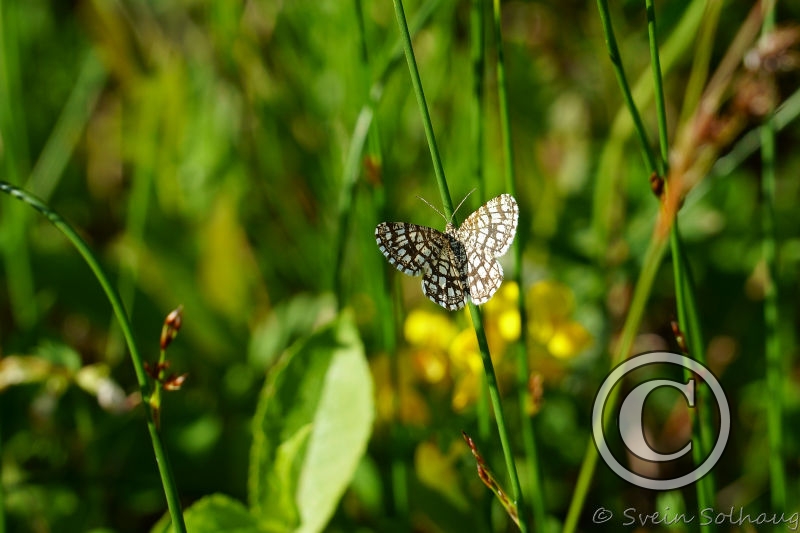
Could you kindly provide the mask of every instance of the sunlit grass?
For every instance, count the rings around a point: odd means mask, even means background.
[[[3,524],[6,530],[160,530],[170,520],[144,406],[130,411],[144,376],[129,361],[129,341],[156,349],[163,316],[183,303],[183,325],[162,377],[187,375],[179,391],[159,395],[160,436],[174,468],[171,507],[183,509],[190,530],[214,518],[245,527],[294,530],[314,516],[329,531],[514,531],[518,501],[522,527],[534,531],[616,531],[620,523],[592,524],[594,510],[636,507],[643,513],[726,504],[751,512],[796,511],[796,370],[797,181],[797,36],[789,31],[775,47],[767,24],[734,3],[567,3],[406,0],[409,34],[401,34],[392,2],[286,2],[41,3],[0,1],[0,178],[45,198],[93,252],[131,319],[124,336],[102,290],[58,228],[14,199],[0,194],[0,382]],[[719,378],[735,413],[731,441],[712,478],[667,494],[640,492],[601,467],[591,437],[591,408],[597,388],[613,364],[646,350],[682,351],[706,363]],[[392,271],[375,245],[374,226],[383,220],[404,220],[442,229],[442,220],[418,196],[450,215],[454,204],[474,189],[459,216],[501,192],[514,194],[522,211],[514,247],[502,261],[507,279],[494,297],[479,309],[449,313],[423,297],[417,280]],[[692,416],[681,400],[648,410],[648,434],[659,444],[693,434],[698,452],[716,420]],[[798,7],[786,2],[774,13],[778,29],[798,20]],[[494,481],[483,483],[463,430]],[[362,398],[358,405],[339,405],[343,398]]]

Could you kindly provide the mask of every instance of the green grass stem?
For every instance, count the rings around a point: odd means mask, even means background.
[[[484,107],[485,85],[484,75],[486,51],[485,46],[485,0],[472,0],[470,8],[470,55],[472,71],[472,88],[470,101],[471,125],[471,141],[473,153],[473,168],[472,177],[477,186],[479,199],[488,197],[485,171],[484,173],[485,157],[484,143],[485,135]],[[485,382],[481,382],[476,408],[477,425],[480,442],[485,444],[489,442],[491,429],[488,399],[488,393]],[[487,517],[490,516],[491,500],[487,499]]]
[[[58,229],[62,232],[82,256],[100,284],[107,297],[118,320],[128,346],[142,397],[142,403],[157,463],[174,529],[181,533],[186,532],[178,494],[165,448],[155,424],[149,400],[152,391],[143,363],[133,336],[132,327],[119,295],[107,277],[95,255],[79,235],[64,219],[36,197],[6,182],[0,181],[0,190],[20,200],[40,212]]]
[[[414,53],[402,0],[393,0],[395,11],[412,83],[417,100],[432,158],[435,173],[446,217],[453,218],[452,202],[445,177],[421,80]],[[469,308],[480,351],[492,405],[508,473],[512,487],[512,495],[519,510],[525,507],[519,479],[506,427],[499,390],[480,312],[477,306],[470,302]],[[524,533],[528,531],[526,516],[519,515],[519,529]]]
[[[529,479],[529,491],[534,532],[543,533],[546,522],[546,512],[539,457],[537,451],[536,438],[532,419],[526,411],[531,399],[528,384],[530,376],[527,347],[528,343],[527,328],[527,315],[524,288],[522,282],[523,239],[518,239],[517,245],[512,248],[514,269],[512,278],[519,288],[518,305],[521,326],[520,339],[516,346],[519,408],[521,420],[521,429]],[[509,110],[504,48],[502,36],[502,14],[500,0],[493,0],[494,43],[497,53],[496,73],[501,134],[503,146],[505,189],[516,198],[516,175],[514,158],[513,141]],[[528,510],[520,507],[519,514],[527,516]]]
[[[654,82],[652,91],[655,95],[659,135],[660,158],[655,158],[624,71],[616,42],[606,0],[598,0],[597,3],[609,53],[623,97],[639,139],[647,170],[663,175],[667,174],[669,150],[668,134],[663,96],[663,82],[660,57],[658,51],[655,12],[651,0],[646,0],[648,27]],[[645,266],[637,283],[635,294],[624,326],[619,350],[611,366],[615,366],[628,357],[654,277],[662,257],[666,241],[655,236],[645,258]],[[577,486],[568,512],[564,531],[571,532],[575,530],[596,466],[598,454],[594,444],[590,442],[582,465]],[[694,293],[691,283],[691,277],[683,270],[689,265],[682,255],[677,225],[673,223],[670,229],[670,240],[676,272],[676,292],[684,296]],[[692,298],[681,298],[679,305],[679,316],[683,316],[682,328],[692,316],[696,323],[697,312]],[[706,475],[706,481],[700,480],[698,484],[699,502],[713,502],[713,483]],[[703,346],[699,325],[686,334],[691,337],[690,344],[702,354]],[[615,405],[617,394],[612,392],[608,401],[608,405]],[[684,18],[692,21],[696,20],[695,13],[688,11]],[[696,439],[698,445],[703,441],[702,436],[708,428],[704,428]],[[608,424],[609,410],[603,418],[604,425]],[[700,425],[707,424],[707,418],[700,417]],[[701,446],[692,446],[698,451]]]
[[[362,71],[365,85],[374,73],[375,78],[365,91],[365,102],[360,109],[352,135],[343,170],[342,189],[339,205],[339,218],[334,277],[338,304],[341,308],[345,300],[342,270],[345,258],[346,238],[349,232],[351,210],[365,151],[371,156],[376,164],[381,165],[382,158],[379,127],[375,120],[375,110],[382,98],[384,86],[403,58],[404,50],[400,40],[385,54],[375,61],[370,58],[363,18],[363,7],[360,0],[355,0],[355,12],[360,33],[359,44]],[[399,364],[396,351],[397,335],[402,323],[399,313],[401,307],[395,298],[385,299],[380,303],[384,316],[394,316],[394,321],[383,321],[382,336],[383,346],[391,358],[391,382],[396,393],[393,399],[393,413],[400,413],[399,378]],[[391,479],[393,511],[399,517],[407,518],[409,504],[406,462],[400,460],[401,452],[395,449],[391,469]],[[421,5],[410,26],[410,34],[415,34],[428,23],[441,0],[430,0]],[[384,268],[382,276],[386,294],[398,294],[392,287],[388,269]],[[379,213],[385,211],[386,200],[381,188],[377,188],[377,201]],[[399,418],[392,427],[395,437],[399,432]],[[399,443],[399,438],[393,438],[392,443]],[[376,69],[372,63],[379,63]]]
[[[692,278],[687,258],[684,254],[676,219],[670,234],[670,244],[673,261],[673,275],[675,288],[677,319],[687,347],[685,354],[705,365],[705,354],[702,334],[697,314]],[[693,461],[697,465],[701,464],[713,447],[708,392],[706,387],[698,386],[696,390],[696,408],[688,411],[693,429],[691,437]],[[698,513],[705,509],[713,507],[715,499],[715,483],[713,475],[710,473],[696,481]],[[692,379],[692,372],[684,368],[685,379]],[[712,531],[717,529],[716,525],[710,523],[707,527]]]
[[[491,403],[495,413],[495,418],[507,469],[512,487],[512,492],[518,511],[520,531],[524,533],[528,531],[527,518],[520,511],[525,508],[521,487],[504,417],[498,384],[486,337],[480,310],[476,305],[470,303],[469,307],[470,315],[476,333]]]
[[[689,348],[688,355],[705,364],[705,348],[694,297],[695,291],[688,260],[685,255],[676,215],[670,231],[670,245],[673,262],[673,272],[678,322]],[[648,24],[648,31],[658,128],[660,155],[658,168],[649,170],[658,172],[660,176],[667,177],[669,167],[669,142],[662,74],[660,64],[656,15],[653,0],[645,0]],[[692,422],[692,452],[695,465],[701,465],[712,448],[708,392],[706,387],[697,387],[697,408],[689,411]],[[698,515],[704,509],[713,507],[715,490],[713,473],[696,480]],[[687,379],[692,377],[691,371],[684,369],[684,374]],[[667,181],[666,188],[671,185]]]
[[[786,509],[787,501],[786,476],[784,465],[783,434],[783,412],[784,364],[778,330],[779,319],[777,285],[778,274],[777,269],[775,223],[776,151],[775,141],[776,131],[774,118],[769,116],[760,128],[762,170],[761,189],[761,211],[762,253],[767,272],[767,278],[765,283],[764,308],[766,375],[767,390],[769,399],[766,403],[767,432],[769,447],[770,498],[773,512],[782,512]],[[775,29],[775,9],[773,4],[765,15],[762,27],[762,34],[767,34]]]
[[[485,126],[483,113],[484,99],[485,39],[485,17],[484,0],[471,0],[470,21],[470,52],[472,72],[472,90],[470,102],[471,126],[471,141],[473,153],[473,179],[478,188],[478,194],[480,198],[487,198],[488,194],[485,180],[484,165],[485,160],[484,149]]]
[[[632,301],[625,320],[619,342],[612,363],[612,367],[616,366],[627,358],[630,353],[644,314],[645,308],[666,248],[667,238],[654,238],[650,242],[643,261],[643,266],[635,286]],[[578,479],[563,527],[563,533],[572,533],[576,530],[586,498],[588,494],[599,455],[595,444],[590,440],[586,449],[579,473]],[[607,406],[615,405],[620,389],[616,386],[611,392],[607,400]],[[603,424],[607,426],[613,409],[605,409]]]
[[[488,198],[486,178],[484,170],[485,160],[484,142],[485,138],[484,104],[485,90],[485,81],[484,77],[486,50],[485,43],[485,0],[471,0],[470,7],[470,58],[472,74],[472,88],[469,106],[471,121],[470,139],[472,148],[472,179],[478,190],[479,198]],[[478,396],[476,400],[477,440],[484,446],[489,446],[491,435],[491,414],[489,406],[489,398],[487,382],[483,380],[479,384]],[[487,492],[483,502],[483,514],[488,524],[491,518],[492,499],[491,494]]]
[[[27,130],[23,112],[25,108],[23,104],[19,58],[18,31],[21,25],[18,12],[22,4],[0,0],[0,142],[2,146],[2,170],[6,180],[19,185],[28,174],[30,165]],[[28,226],[28,212],[20,206],[8,206],[3,214],[2,221],[6,234],[2,253],[7,277],[6,281],[12,315],[16,326],[23,330],[30,330],[37,321],[38,313],[26,230]]]
[[[634,126],[627,104],[623,103],[616,113],[606,142],[602,150],[596,176],[596,183],[593,201],[592,227],[595,238],[595,254],[602,261],[606,260],[604,255],[609,248],[609,239],[615,222],[614,211],[619,202],[616,197],[622,188],[620,183],[624,178],[625,173],[619,170],[625,166],[625,153],[628,139],[632,133]],[[706,12],[705,2],[690,2],[680,21],[668,37],[659,54],[663,74],[667,74],[678,64],[678,60],[687,54],[694,53],[693,40],[704,19]],[[654,88],[651,76],[644,71],[636,81],[631,92],[636,106],[641,108],[649,104],[653,98]]]
[[[394,7],[404,51],[411,77],[412,86],[419,105],[424,130],[431,154],[436,179],[443,205],[445,216],[450,220],[453,216],[453,205],[436,140],[430,115],[413,49],[411,38],[402,0],[393,0]]]
[[[347,235],[349,234],[352,206],[357,187],[358,180],[362,167],[363,156],[368,142],[372,154],[377,154],[380,160],[380,143],[376,127],[373,123],[375,110],[382,97],[385,84],[402,59],[404,51],[402,43],[398,41],[381,60],[374,80],[366,92],[366,100],[360,109],[352,135],[343,170],[342,184],[338,207],[337,239],[335,250],[336,257],[333,272],[333,284],[339,307],[343,306],[345,301],[343,268],[346,254]],[[430,0],[421,6],[411,24],[410,33],[415,34],[428,22],[442,0]],[[361,54],[367,54],[363,49]],[[369,70],[365,65],[364,70]]]
[[[724,3],[720,1],[705,2],[704,14],[699,28],[693,55],[691,70],[684,94],[680,118],[678,124],[685,124],[696,111],[709,76],[709,68],[712,56],[714,40],[716,36],[717,27]]]
[[[656,162],[643,122],[636,106],[632,92],[628,84],[610,17],[607,0],[597,0],[597,4],[608,52],[625,104],[634,123],[636,133],[639,137],[643,158],[648,168],[656,168]]]

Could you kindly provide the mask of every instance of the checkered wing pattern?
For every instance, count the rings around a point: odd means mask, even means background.
[[[504,194],[489,201],[469,216],[457,230],[449,223],[444,233],[428,227],[407,223],[381,223],[376,228],[375,235],[380,251],[399,271],[412,275],[423,275],[422,286],[424,294],[435,303],[451,311],[463,308],[469,298],[476,304],[485,303],[496,292],[503,280],[503,270],[496,258],[506,253],[514,238],[518,220],[518,205],[512,196]]]
[[[464,250],[464,246],[449,233],[441,235],[445,241],[440,254],[431,261],[429,269],[424,273],[422,283],[423,291],[428,298],[439,305],[451,311],[457,310],[465,306],[469,294],[467,279],[467,258]]]
[[[502,265],[494,258],[504,255],[512,244],[517,228],[519,211],[517,203],[511,195],[503,194],[489,201],[470,215],[456,231],[457,240],[463,244],[467,260],[467,276],[470,296],[473,302],[478,305],[487,302],[499,288],[503,279]]]
[[[390,263],[403,273],[416,276],[422,274],[426,269],[430,269],[432,263],[438,259],[447,240],[443,232],[427,227],[403,222],[389,223],[383,222],[376,227],[375,236],[380,250]]]

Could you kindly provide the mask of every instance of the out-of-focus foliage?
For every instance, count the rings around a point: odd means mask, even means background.
[[[487,410],[481,362],[468,313],[447,313],[421,295],[419,281],[390,271],[374,243],[374,226],[381,220],[401,220],[442,228],[445,222],[415,195],[439,205],[429,154],[404,61],[389,66],[372,123],[380,130],[355,184],[345,230],[340,227],[345,163],[358,116],[399,38],[391,2],[362,2],[368,66],[363,65],[355,3],[332,0],[0,1],[0,177],[38,194],[81,231],[119,286],[145,358],[157,361],[159,328],[166,312],[183,303],[184,327],[167,352],[171,371],[189,375],[180,391],[166,393],[161,405],[161,428],[191,531],[282,531],[304,523],[305,531],[487,531],[513,528],[478,478],[461,430],[471,433],[502,484],[503,460],[495,433],[479,426],[477,413]],[[515,449],[520,449],[519,410],[524,409],[535,424],[550,523],[563,521],[589,437],[591,401],[608,368],[658,209],[635,139],[613,127],[622,102],[604,45],[594,1],[503,2],[505,54],[521,217],[515,246],[524,246],[522,286],[509,282],[482,308]],[[0,199],[0,447],[4,520],[10,531],[164,530],[166,504],[137,397],[135,376],[107,301],[80,257],[47,221],[3,195]],[[680,219],[708,348],[707,359],[731,401],[735,431],[716,473],[719,503],[769,509],[765,426],[764,341],[758,156],[703,179],[685,200]],[[452,194],[457,202],[474,188],[474,158],[483,155],[487,198],[469,197],[460,216],[504,189],[493,48],[487,49],[484,149],[476,154],[472,138],[469,1],[441,0],[413,42]],[[778,333],[786,360],[784,448],[796,512],[800,414],[796,342],[800,245],[796,209],[800,194],[800,131],[792,121],[778,135],[776,222],[780,316]],[[595,508],[676,509],[695,497],[691,488],[658,499],[599,469],[581,525],[589,531]],[[669,326],[676,309],[669,261],[660,270],[634,350],[677,349]],[[650,75],[644,2],[612,3],[614,22],[627,72],[633,80]],[[665,73],[669,124],[677,127],[694,54],[694,34],[678,43]],[[710,51],[713,71],[751,8],[750,2],[726,2]],[[689,429],[685,412],[666,400],[655,406],[650,436],[665,447]],[[527,333],[534,405],[516,406],[517,368],[512,353],[523,331]],[[685,22],[687,2],[656,1],[660,34],[666,42]],[[775,85],[779,102],[797,91],[798,72],[789,68]],[[800,21],[800,4],[785,1],[777,7],[780,24]],[[422,0],[405,2],[409,20],[429,4]],[[654,140],[654,112],[649,101],[641,110]],[[335,276],[339,243],[343,248],[339,301]],[[516,306],[520,290],[527,305],[525,322]]]

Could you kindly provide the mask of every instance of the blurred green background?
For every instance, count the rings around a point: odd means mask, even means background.
[[[356,3],[330,0],[0,1],[0,118],[2,178],[43,198],[84,236],[114,280],[128,308],[144,358],[156,361],[161,323],[170,310],[183,303],[184,326],[168,353],[172,371],[189,376],[181,391],[166,394],[162,415],[163,433],[184,505],[217,491],[247,503],[252,420],[266,375],[282,352],[342,312],[351,313],[372,369],[377,415],[367,452],[329,527],[331,531],[475,531],[512,529],[477,478],[461,429],[477,434],[481,374],[467,315],[446,313],[423,297],[418,281],[390,271],[374,242],[374,225],[383,220],[409,221],[442,229],[445,221],[415,197],[441,205],[405,61],[388,62],[399,39],[391,1],[362,2],[368,65],[363,62]],[[658,210],[635,138],[611,130],[622,104],[593,1],[504,1],[503,32],[521,220],[515,246],[524,246],[523,287],[507,283],[485,313],[516,447],[520,446],[512,364],[503,357],[523,326],[530,334],[529,359],[543,386],[535,417],[550,523],[556,527],[566,512],[589,435],[591,402],[609,363]],[[8,531],[143,531],[162,516],[167,508],[140,408],[130,410],[124,398],[136,390],[135,376],[108,302],[79,255],[47,220],[7,196],[0,199],[0,436],[5,517]],[[726,167],[721,164],[691,192],[679,216],[694,275],[710,365],[721,380],[735,416],[728,450],[715,471],[719,502],[769,509],[764,385],[763,268],[758,218],[760,160],[756,154]],[[478,186],[458,215],[458,220],[503,190],[503,164],[488,3],[483,147],[475,150],[469,2],[440,0],[413,41],[454,203]],[[800,421],[796,338],[800,242],[796,204],[800,198],[800,129],[791,120],[778,136],[776,215],[778,250],[779,337],[785,358],[785,449],[791,511],[797,511]],[[634,351],[677,349],[670,328],[675,306],[670,262],[666,259],[657,278]],[[623,1],[610,6],[625,65],[631,80],[650,77],[644,2]],[[598,507],[664,508],[658,495],[634,490],[600,467],[581,524],[591,531],[590,511]],[[379,128],[359,162],[359,177],[350,190],[344,175],[358,117],[378,76],[385,80],[372,123]],[[684,37],[665,73],[669,126],[677,126],[696,44]],[[726,2],[710,48],[712,72],[747,15],[750,2]],[[686,19],[686,2],[656,1],[661,34],[666,42]],[[682,423],[669,398],[655,410],[654,432]],[[502,482],[502,458],[493,431],[481,452]],[[399,468],[409,480],[409,506],[399,505],[392,475]],[[798,89],[797,70],[789,70],[776,84],[782,100]],[[785,1],[778,7],[778,23],[798,23],[800,4]],[[520,325],[513,294],[522,289],[529,303],[528,323]],[[407,2],[409,20],[430,4]],[[642,112],[655,138],[652,102]],[[482,160],[485,184],[476,183],[474,168]],[[343,197],[351,202],[342,227]],[[677,500],[695,498],[690,487]]]

